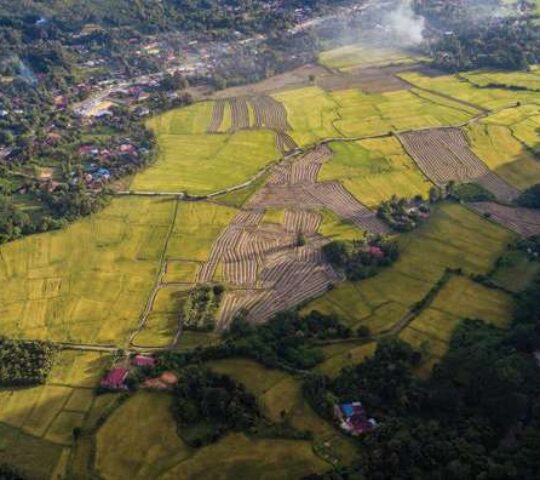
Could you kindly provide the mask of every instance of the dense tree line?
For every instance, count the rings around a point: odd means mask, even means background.
[[[377,216],[387,223],[393,230],[400,232],[405,232],[413,230],[424,221],[428,219],[431,212],[429,204],[423,200],[420,195],[411,200],[404,198],[398,198],[395,194],[390,200],[384,201],[379,205],[377,212]]]
[[[161,354],[160,368],[165,369],[169,368],[174,369],[180,368],[186,365],[217,359],[239,356],[253,359],[270,368],[301,369],[309,369],[321,362],[324,358],[322,353],[315,343],[314,340],[349,338],[352,334],[350,329],[342,324],[338,318],[322,314],[316,311],[302,317],[296,312],[291,311],[278,314],[264,325],[252,326],[240,315],[234,319],[229,330],[225,335],[224,341],[220,345],[196,349],[190,352],[180,353],[168,352]]]
[[[254,396],[245,390],[244,386],[236,382],[228,376],[215,373],[208,369],[197,366],[192,366],[183,370],[179,382],[174,388],[172,410],[174,417],[179,425],[179,432],[187,443],[193,446],[198,447],[215,441],[228,431],[244,431],[250,428],[262,417]]]
[[[389,266],[397,260],[399,256],[399,247],[396,241],[382,236],[368,236],[360,240],[350,241],[334,241],[324,246],[323,251],[326,258],[332,265],[337,270],[341,272],[350,280],[355,281],[371,277],[377,274],[381,268]]]
[[[11,467],[11,466],[3,464],[0,464],[0,480],[24,480],[24,477],[16,470]]]
[[[532,15],[507,15],[497,14],[504,5],[500,0],[470,0],[442,2],[434,0],[415,0],[415,8],[418,13],[425,16],[430,27],[428,31],[429,49],[435,65],[448,71],[460,71],[481,68],[494,68],[516,70],[526,69],[531,65],[540,62],[540,28]]]
[[[0,386],[36,385],[44,383],[52,367],[55,357],[57,351],[57,347],[47,342],[35,341],[21,341],[11,340],[4,337],[0,337]]]
[[[310,376],[304,384],[304,394],[320,414],[330,416],[330,405],[336,402],[356,400],[363,401],[369,413],[379,420],[379,428],[360,439],[359,459],[352,466],[315,478],[336,479],[366,478],[371,479],[503,479],[536,480],[540,467],[540,379],[537,362],[531,353],[540,347],[540,276],[519,298],[510,330],[501,330],[478,320],[465,320],[454,332],[447,355],[435,366],[431,380],[419,381],[411,372],[420,359],[420,355],[398,340],[382,341],[374,357],[360,365],[346,368],[334,381],[322,376]]]
[[[537,209],[540,208],[540,184],[537,184],[525,190],[517,199],[517,204],[524,207],[533,208]]]

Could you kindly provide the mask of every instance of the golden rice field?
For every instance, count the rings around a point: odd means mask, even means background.
[[[69,449],[74,444],[73,429],[82,426],[86,415],[92,407],[95,401],[94,387],[107,365],[107,357],[100,353],[86,352],[62,351],[59,356],[46,384],[42,386],[18,389],[0,389],[0,461],[7,461],[14,465],[31,478],[42,478],[48,472],[51,476],[55,470],[63,477],[63,469]]]
[[[522,190],[540,182],[540,162],[516,139],[509,127],[488,123],[476,123],[469,125],[466,131],[472,149],[476,155],[486,163],[489,168],[515,187]]]
[[[155,164],[135,177],[130,187],[134,191],[179,192],[187,192],[193,195],[202,195],[229,188],[247,181],[261,169],[270,163],[279,159],[281,155],[276,146],[274,132],[259,130],[239,131],[230,135],[208,134],[165,134],[157,130],[159,150],[158,158]]]
[[[423,175],[395,137],[366,140],[358,142],[340,143],[336,142],[330,145],[333,152],[332,159],[324,165],[318,177],[319,181],[338,180],[360,201],[369,207],[375,208],[383,201],[390,199],[393,195],[409,198],[420,195],[426,198],[433,184]]]
[[[338,106],[328,93],[316,86],[284,91],[273,95],[274,98],[283,104],[287,111],[289,123],[293,129],[291,135],[298,145],[303,146],[309,145],[319,140],[341,136],[339,132],[334,128],[334,122],[339,118],[337,112]]]
[[[0,315],[4,334],[17,338],[32,338],[68,342],[95,343],[120,343],[136,324],[159,268],[160,259],[165,249],[167,235],[174,215],[174,201],[147,199],[130,197],[116,199],[100,213],[75,223],[63,230],[32,236],[2,246],[0,262]]]
[[[445,75],[433,78],[421,74],[416,72],[406,72],[398,75],[402,78],[420,88],[450,96],[458,100],[471,103],[490,110],[495,110],[503,108],[512,108],[516,106],[516,102],[540,104],[540,99],[537,92],[525,91],[520,91],[498,88],[478,88],[471,83],[463,79],[459,79],[456,75]]]

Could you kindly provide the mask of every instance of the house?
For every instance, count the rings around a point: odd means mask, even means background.
[[[336,416],[340,422],[340,428],[354,436],[358,436],[373,430],[377,425],[376,421],[372,418],[368,418],[361,402],[356,401],[351,403],[346,403],[334,408]]]
[[[369,252],[370,256],[371,256],[378,259],[384,258],[385,255],[383,250],[380,247],[376,246],[370,246],[369,248]]]
[[[141,355],[139,354],[132,358],[132,365],[139,367],[153,367],[157,364],[157,360],[153,357],[151,356]]]
[[[129,372],[127,368],[121,367],[116,367],[109,371],[101,381],[100,384],[102,387],[110,389],[127,389],[125,382]]]

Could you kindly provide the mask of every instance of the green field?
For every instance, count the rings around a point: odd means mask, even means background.
[[[410,90],[406,90],[377,94],[365,94],[356,89],[332,92],[329,94],[338,105],[339,120],[335,121],[335,127],[343,136],[350,137],[365,136],[385,133],[391,131],[401,131],[424,127],[434,127],[444,125],[457,125],[465,122],[473,116],[472,112],[467,111],[461,106],[448,101],[444,103],[434,101],[433,97],[423,97]]]
[[[393,195],[409,198],[420,195],[426,198],[433,184],[421,173],[414,162],[406,153],[397,139],[391,137],[357,142],[343,143],[336,142],[330,145],[333,152],[332,160],[324,164],[319,176],[319,181],[332,180],[338,180],[359,200],[367,206],[376,208],[381,202],[390,199]]]
[[[513,310],[513,300],[509,295],[497,290],[489,289],[464,277],[453,277],[438,294],[430,306],[417,317],[400,334],[400,338],[409,343],[414,347],[424,352],[425,362],[429,364],[438,360],[447,352],[449,342],[456,327],[466,318],[479,319],[499,327],[507,326]]]
[[[168,134],[157,130],[159,153],[157,162],[150,168],[137,175],[129,188],[138,191],[183,192],[198,195],[211,193],[246,182],[261,169],[270,163],[279,159],[281,155],[276,146],[274,132],[262,130],[239,131],[231,135],[209,134]]]
[[[129,197],[118,199],[100,213],[75,223],[62,230],[29,237],[0,247],[0,280],[2,284],[0,291],[0,316],[2,320],[3,333],[18,338],[32,338],[89,343],[121,342],[135,325],[159,269],[159,259],[164,250],[168,229],[173,218],[174,202]]]
[[[523,91],[517,91],[499,88],[479,88],[467,81],[460,79],[454,75],[445,75],[433,78],[414,72],[407,72],[399,75],[399,76],[420,88],[450,96],[456,99],[486,108],[490,110],[494,110],[516,106],[516,102],[540,104],[540,99],[537,92]]]
[[[516,138],[508,127],[491,124],[476,123],[469,126],[466,131],[473,151],[486,163],[489,168],[515,187],[522,190],[540,182],[540,163]]]
[[[330,466],[315,456],[309,443],[304,441],[251,439],[242,434],[230,434],[214,444],[195,450],[185,445],[176,432],[176,426],[169,410],[170,400],[169,395],[140,392],[116,410],[99,430],[96,437],[96,469],[102,477],[108,480],[130,478],[142,479],[153,478],[180,478],[184,479],[205,478],[257,478],[264,471],[264,478],[288,478],[293,479],[315,472],[323,472]]]
[[[422,299],[443,275],[446,268],[461,268],[470,273],[487,273],[506,246],[515,237],[504,228],[497,226],[456,204],[446,204],[436,209],[431,220],[413,232],[401,236],[399,240],[402,251],[400,258],[393,266],[384,270],[375,277],[357,283],[347,282],[341,284],[331,291],[308,305],[303,311],[318,310],[324,313],[334,313],[340,316],[351,328],[366,324],[374,334],[388,330],[407,314],[412,305]]]

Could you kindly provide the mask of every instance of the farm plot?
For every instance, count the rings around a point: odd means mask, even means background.
[[[478,87],[491,87],[518,88],[540,92],[540,76],[534,73],[526,72],[507,72],[485,71],[468,72],[460,75]]]
[[[356,283],[346,282],[339,285],[331,291],[308,305],[303,311],[317,310],[338,315],[352,327],[366,325],[375,333],[390,329],[405,315],[416,302],[422,299],[442,276],[446,268],[462,268],[465,272],[486,274],[508,244],[516,238],[514,234],[458,205],[448,204],[435,209],[431,220],[415,231],[400,237],[401,255],[397,262],[373,278]]]
[[[209,124],[220,123],[223,116],[223,111],[219,117],[220,109],[219,101],[214,106],[214,102],[199,102],[187,107],[174,109],[151,118],[146,123],[146,127],[154,131],[159,135],[179,135],[202,134],[206,132]]]
[[[512,316],[513,302],[510,296],[498,290],[494,290],[475,283],[464,277],[453,277],[439,293],[430,307],[424,311],[408,326],[400,334],[400,338],[409,343],[414,347],[424,352],[428,364],[438,360],[446,353],[455,328],[466,318],[480,319],[488,323],[501,327],[507,326]]]
[[[214,102],[214,103],[211,121],[208,127],[208,133],[218,133],[221,131],[220,128],[223,122],[225,111],[225,107],[227,103],[225,100],[218,100]]]
[[[312,144],[319,140],[341,136],[337,130],[333,127],[333,122],[339,118],[337,112],[338,105],[331,99],[325,91],[317,87],[313,86],[299,89],[289,90],[271,95],[284,106],[287,112],[288,122],[292,129],[291,136],[296,143],[301,146]]]
[[[330,92],[329,96],[340,106],[337,110],[339,117],[334,123],[335,128],[344,136],[349,137],[380,135],[393,131],[406,131],[420,128],[453,125],[460,125],[475,116],[471,109],[467,110],[461,105],[449,101],[441,102],[435,99],[419,95],[414,90],[391,92],[367,95],[356,89]]]
[[[57,466],[61,468],[61,452],[68,452],[74,442],[73,429],[81,426],[86,413],[91,409],[95,399],[94,388],[108,361],[108,357],[100,353],[86,352],[61,351],[49,377],[46,385],[29,388],[3,389],[0,393],[0,460],[13,464],[30,478],[41,478]],[[3,453],[9,451],[9,460]]]
[[[99,343],[122,343],[135,324],[153,284],[159,268],[160,257],[165,248],[167,233],[173,218],[174,202],[159,200],[128,197],[116,199],[100,213],[75,223],[63,230],[32,236],[0,247],[0,312],[3,333],[14,338],[44,339],[61,342]]]
[[[370,66],[379,66],[405,64],[413,64],[418,62],[420,58],[408,52],[397,49],[385,48],[375,48],[371,45],[367,46],[360,43],[357,43],[322,52],[319,56],[319,62],[328,67],[347,71],[352,67],[356,67],[360,65],[365,67]]]
[[[273,132],[263,130],[239,131],[231,135],[213,135],[207,134],[177,135],[163,134],[156,130],[159,147],[159,157],[154,165],[136,176],[130,189],[148,192],[188,192],[192,194],[206,194],[237,185],[248,180],[268,164],[279,159],[281,155],[276,146],[275,136]]]
[[[333,143],[329,145],[333,152],[332,160],[324,164],[319,175],[319,181],[339,181],[360,201],[369,207],[376,208],[379,204],[395,195],[406,198],[411,198],[417,195],[426,196],[433,184],[423,175],[414,162],[407,154],[397,139],[391,137],[385,138],[343,143]]]
[[[470,204],[472,208],[483,216],[487,217],[491,220],[500,224],[524,237],[529,237],[535,235],[540,235],[540,211],[526,208],[505,206],[492,202],[479,202]]]
[[[424,75],[418,72],[405,72],[400,74],[403,79],[427,91],[436,92],[442,95],[451,97],[461,101],[475,105],[483,109],[494,110],[510,107],[515,107],[517,102],[526,103],[533,103],[540,104],[540,100],[537,92],[533,92],[495,88],[480,88],[475,86],[466,80],[460,79],[455,75],[447,75],[434,78]]]
[[[292,130],[287,120],[287,112],[283,105],[270,96],[264,95],[257,95],[248,98],[254,112],[254,127],[259,128],[265,127],[271,129],[281,131],[285,131]]]
[[[380,93],[401,90],[407,90],[413,87],[395,74],[409,70],[413,67],[407,66],[386,66],[384,67],[374,67],[368,68],[350,69],[346,72],[324,76],[317,80],[317,84],[324,89],[328,91],[345,90],[355,88],[359,88],[365,93]]]
[[[376,218],[375,214],[362,205],[339,184],[334,182],[320,184],[315,181],[321,165],[328,160],[331,152],[327,147],[321,146],[311,151],[294,163],[284,164],[275,167],[266,184],[255,194],[216,240],[207,261],[201,268],[198,279],[201,284],[215,280],[219,268],[222,281],[235,289],[226,292],[219,314],[218,328],[225,329],[237,311],[244,309],[249,310],[248,319],[254,322],[263,322],[279,311],[294,307],[306,300],[324,293],[337,278],[331,267],[323,261],[321,247],[329,241],[317,234],[323,217],[314,210],[326,208],[342,218],[371,231],[386,232],[386,226]],[[271,223],[263,220],[271,216]]]
[[[465,182],[472,181],[478,183],[491,192],[501,201],[510,202],[519,196],[519,191],[492,172],[488,168],[471,150],[464,135],[460,129],[452,128],[434,129],[405,133],[399,136],[404,146],[427,177],[437,184],[442,186],[451,181]]]
[[[312,445],[316,446],[322,443],[329,443],[324,450],[341,463],[347,463],[355,454],[352,444],[347,437],[338,434],[333,425],[316,415],[303,397],[301,390],[301,383],[299,379],[281,371],[268,369],[255,362],[238,359],[229,359],[209,362],[208,366],[216,372],[228,375],[244,385],[247,389],[256,396],[260,406],[264,412],[272,421],[279,422],[283,420],[282,414],[294,428],[303,431],[309,431],[313,434]],[[350,344],[348,348],[354,348]]]
[[[492,119],[488,116],[489,123],[478,123],[469,125],[465,131],[473,151],[496,174],[518,189],[525,189],[540,182],[540,162],[522,145],[513,132],[513,127],[492,124]]]

